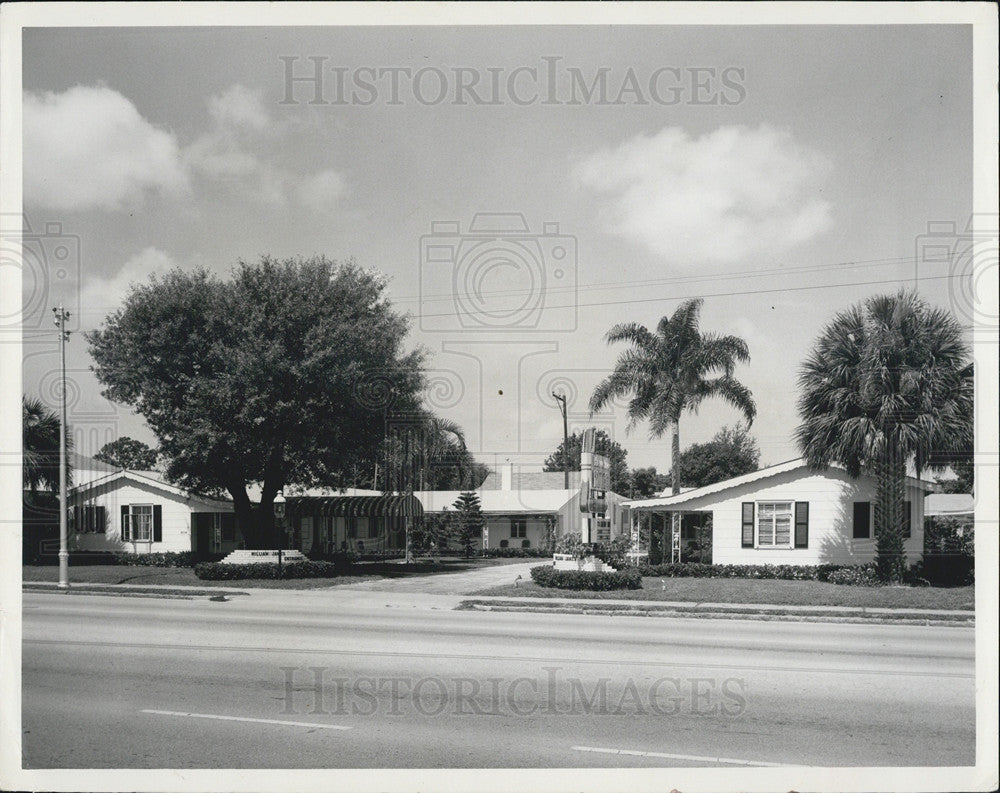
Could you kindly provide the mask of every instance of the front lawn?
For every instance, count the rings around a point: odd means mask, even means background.
[[[477,591],[472,595],[517,597],[569,598],[646,601],[674,601],[705,603],[833,606],[959,610],[974,610],[974,586],[948,588],[895,586],[889,587],[871,587],[840,585],[814,581],[690,578],[661,578],[645,577],[640,590],[578,591],[541,587],[530,581],[521,581],[519,586],[507,585]]]
[[[480,568],[530,561],[524,558],[442,558],[435,562],[419,560],[410,565],[392,562],[361,562],[354,565],[348,574],[330,578],[202,580],[195,575],[193,568],[120,565],[69,565],[69,579],[71,584],[122,584],[205,587],[303,589],[323,588],[378,579],[433,575],[442,573],[463,572]],[[22,581],[27,582],[59,582],[59,565],[27,565],[22,567]]]

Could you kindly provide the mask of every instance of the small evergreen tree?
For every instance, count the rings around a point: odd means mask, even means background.
[[[485,519],[481,511],[479,496],[474,492],[462,492],[453,505],[457,512],[456,519],[458,537],[466,557],[472,556],[477,542],[481,540],[485,524]]]

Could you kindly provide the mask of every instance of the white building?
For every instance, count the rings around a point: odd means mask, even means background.
[[[718,564],[862,564],[874,560],[873,511],[876,489],[874,480],[865,474],[854,480],[842,469],[834,465],[822,472],[812,471],[803,459],[797,459],[673,496],[665,495],[650,499],[625,502],[636,518],[644,513],[656,516],[656,526],[668,525],[670,513],[712,513],[712,562]],[[907,557],[916,561],[923,553],[924,496],[939,489],[935,483],[906,477],[905,496],[908,519],[904,546]]]

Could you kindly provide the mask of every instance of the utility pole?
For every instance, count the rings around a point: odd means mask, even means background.
[[[563,451],[564,489],[569,490],[569,474],[568,441],[567,407],[565,394],[557,394],[553,392],[552,396],[559,402],[563,420],[563,430],[564,438]]]
[[[66,320],[71,316],[60,304],[57,308],[53,308],[55,324],[59,330],[61,365],[61,415],[59,427],[59,484],[60,524],[59,577],[58,588],[63,589],[69,588],[68,560],[67,491],[67,440],[66,433],[67,417],[66,394],[66,370],[65,345],[69,338],[70,332],[65,329]]]

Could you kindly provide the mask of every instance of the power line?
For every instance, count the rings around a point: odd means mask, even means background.
[[[683,275],[664,278],[629,281],[617,281],[613,283],[599,283],[562,287],[551,287],[545,290],[549,293],[631,288],[722,280],[737,277],[765,277],[771,275],[782,275],[889,266],[896,265],[916,265],[913,256],[863,260],[851,260],[815,265],[785,266],[761,270],[753,269],[730,271],[718,273]],[[454,293],[431,293],[418,296],[405,296],[393,298],[393,302],[399,304],[419,301],[424,302],[436,302],[454,299]],[[515,296],[532,294],[531,289],[499,289],[477,293],[482,296]]]
[[[805,291],[819,289],[835,289],[858,286],[869,286],[901,283],[903,279],[885,279],[887,280],[862,281],[820,285],[811,285],[750,290],[738,290],[694,295],[629,299],[549,306],[543,306],[545,311],[564,309],[583,309],[593,307],[685,300],[695,298],[723,297]],[[464,311],[457,309],[453,311],[436,314],[413,314],[414,318],[420,319],[461,315],[474,317],[478,312]],[[935,276],[916,276],[905,281],[930,281],[957,278],[957,274],[952,273],[947,275]],[[501,331],[506,328],[496,327],[490,329]]]

